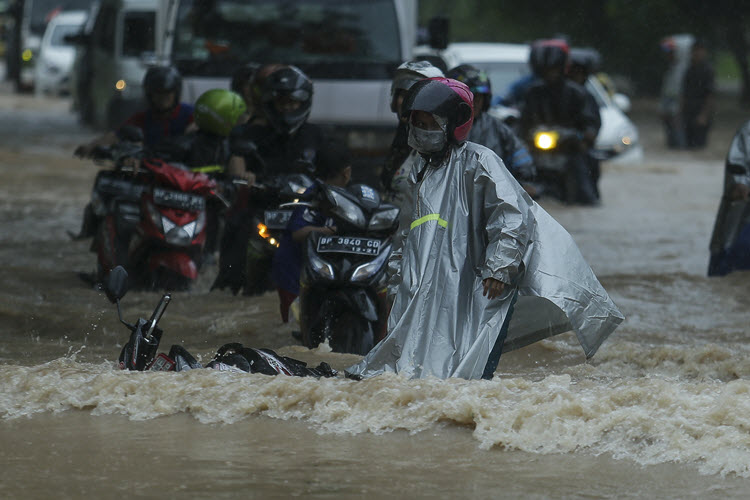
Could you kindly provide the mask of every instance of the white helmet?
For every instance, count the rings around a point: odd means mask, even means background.
[[[403,63],[396,69],[392,83],[391,90],[391,108],[392,112],[396,113],[396,94],[398,90],[408,91],[412,85],[419,81],[427,78],[444,77],[443,72],[438,68],[427,61],[419,60],[421,61],[408,61]]]

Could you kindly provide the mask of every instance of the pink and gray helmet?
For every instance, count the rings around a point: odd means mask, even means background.
[[[447,130],[448,140],[459,144],[465,141],[473,124],[473,95],[468,86],[463,83],[453,79],[438,77],[422,80],[413,85],[406,96],[403,107],[406,112],[423,111],[433,114],[447,121]]]

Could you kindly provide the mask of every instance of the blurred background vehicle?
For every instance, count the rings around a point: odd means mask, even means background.
[[[35,91],[40,94],[46,93],[59,95],[70,93],[70,76],[75,57],[76,47],[69,41],[65,39],[69,36],[78,33],[85,22],[88,14],[84,11],[66,11],[55,16],[48,24],[43,37],[35,66]]]
[[[91,20],[80,34],[73,38],[78,46],[72,88],[74,107],[78,112],[82,122],[98,128],[114,129],[118,127],[131,114],[145,107],[143,96],[142,81],[148,67],[156,62],[155,57],[157,42],[157,17],[167,4],[166,0],[103,0],[90,11]]]
[[[420,46],[415,49],[415,57],[428,60],[434,64],[449,68],[462,64],[470,64],[484,70],[489,77],[492,87],[493,96],[504,96],[515,81],[532,73],[528,65],[529,53],[529,46],[525,44],[481,43],[451,43],[444,50],[438,51],[430,47]],[[623,94],[610,95],[605,89],[597,76],[591,75],[586,82],[586,88],[595,98],[599,106],[602,124],[594,147],[596,156],[600,159],[610,159],[623,162],[637,162],[643,158],[643,149],[640,143],[637,128],[626,114],[630,106],[630,99]],[[516,108],[495,104],[488,111],[513,125],[520,113]]]
[[[6,52],[6,78],[13,81],[17,90],[30,90],[34,87],[35,65],[44,32],[48,22],[59,13],[76,10],[84,10],[88,9],[93,0],[15,0],[7,7],[8,22],[6,26],[7,33]]]

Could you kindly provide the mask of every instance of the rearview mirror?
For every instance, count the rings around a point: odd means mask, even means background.
[[[449,41],[449,32],[450,22],[448,18],[443,16],[435,16],[429,20],[428,27],[429,39],[429,43],[432,48],[440,50],[447,48]]]
[[[91,39],[90,35],[83,32],[79,32],[79,33],[67,35],[64,36],[63,39],[66,44],[73,45],[84,45],[88,44]]]
[[[128,272],[121,266],[117,266],[110,272],[105,281],[104,288],[106,294],[108,298],[113,304],[120,300],[126,293],[128,288]]]

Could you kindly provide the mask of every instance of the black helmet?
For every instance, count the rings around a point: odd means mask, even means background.
[[[171,66],[153,66],[148,69],[145,75],[142,83],[147,101],[151,104],[151,95],[155,92],[175,92],[174,108],[179,104],[182,90],[182,78],[177,69]]]
[[[313,85],[308,76],[296,67],[283,65],[267,75],[259,85],[260,101],[261,110],[269,122],[278,132],[290,134],[296,131],[308,118],[312,105]],[[299,103],[297,107],[290,110],[278,109],[279,100],[295,101]]]
[[[473,95],[469,89],[464,83],[448,78],[431,78],[417,82],[411,87],[406,96],[403,105],[404,111],[408,113],[415,111],[426,111],[447,121],[447,137],[450,142],[461,143],[465,141],[473,122]]]
[[[489,107],[492,96],[490,80],[485,72],[469,64],[462,64],[450,70],[446,73],[446,77],[454,79],[464,83],[468,86],[472,93],[476,96],[477,94],[485,96],[483,103],[483,107],[482,111],[486,111]]]
[[[564,40],[558,39],[549,39],[547,40],[541,40],[534,43],[531,48],[529,62],[530,67],[535,75],[540,76],[548,69],[557,68],[564,72],[568,62],[569,46]]]
[[[262,64],[250,62],[241,66],[233,73],[231,81],[230,89],[237,94],[243,95],[243,88],[247,83],[251,82],[261,65]]]
[[[570,65],[579,67],[588,75],[596,71],[599,67],[601,58],[599,53],[595,49],[589,48],[572,48],[570,51]]]

